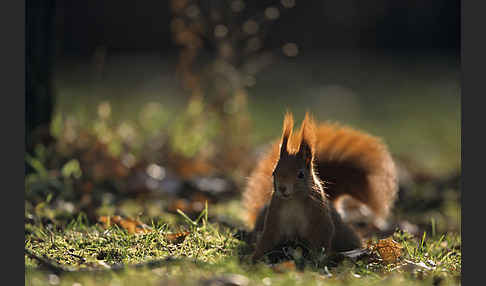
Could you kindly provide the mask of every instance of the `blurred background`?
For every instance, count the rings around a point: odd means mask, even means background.
[[[190,214],[200,212],[205,201],[215,205],[224,200],[235,201],[224,212],[227,217],[239,217],[238,200],[239,194],[259,153],[270,141],[279,136],[284,112],[288,109],[294,113],[299,121],[308,109],[320,120],[339,121],[383,138],[395,157],[400,169],[400,197],[396,221],[412,232],[429,225],[431,217],[445,229],[457,230],[460,226],[460,195],[459,184],[461,160],[460,85],[460,2],[456,0],[406,1],[306,0],[254,1],[232,0],[184,0],[129,2],[111,1],[46,1],[27,1],[26,162],[26,212],[45,202],[71,214],[82,212],[94,221],[101,214],[160,215],[160,208],[169,212],[181,209]]]

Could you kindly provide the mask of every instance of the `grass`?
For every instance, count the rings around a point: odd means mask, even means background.
[[[393,237],[403,248],[403,256],[399,262],[388,265],[379,259],[374,261],[363,259],[355,261],[347,259],[334,266],[316,268],[317,261],[309,261],[303,270],[283,267],[284,271],[263,263],[253,265],[248,262],[249,246],[235,237],[237,230],[212,223],[203,215],[197,224],[179,214],[176,222],[168,223],[161,219],[144,221],[152,225],[153,231],[146,234],[131,234],[115,225],[105,230],[100,224],[90,225],[81,216],[64,224],[54,216],[52,220],[38,212],[39,216],[34,217],[41,222],[27,223],[25,248],[35,254],[77,271],[60,274],[42,271],[37,260],[26,255],[26,268],[25,277],[27,285],[47,285],[57,281],[62,285],[72,285],[76,283],[83,285],[130,285],[135,282],[139,285],[157,285],[164,282],[173,285],[199,285],[204,280],[231,274],[244,276],[253,285],[269,284],[278,285],[313,285],[317,284],[344,285],[396,285],[403,283],[429,285],[441,281],[442,285],[455,285],[459,283],[461,268],[461,238],[459,234],[436,234],[430,237],[425,233],[420,239],[402,231],[396,231]],[[166,234],[183,230],[191,233],[179,244],[168,239]],[[161,260],[168,257],[180,259],[154,266],[134,267],[138,263]],[[124,264],[124,269],[116,271],[104,269],[106,265],[113,266]],[[89,272],[82,271],[90,268]],[[423,266],[416,265],[423,262]]]

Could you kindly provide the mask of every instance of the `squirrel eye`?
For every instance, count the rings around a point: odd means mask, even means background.
[[[303,171],[299,171],[297,176],[299,179],[303,179],[304,177],[305,176]]]

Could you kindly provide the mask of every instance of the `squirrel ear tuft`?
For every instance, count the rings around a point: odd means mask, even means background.
[[[300,154],[305,161],[308,166],[312,160],[313,156],[313,150],[315,139],[315,130],[316,126],[314,120],[307,111],[304,119],[302,122],[300,130],[300,145],[298,153]]]
[[[280,157],[284,154],[288,154],[288,147],[287,147],[289,139],[291,135],[294,123],[292,114],[288,111],[287,111],[285,115],[283,126],[282,138],[280,148]]]
[[[303,140],[300,145],[298,153],[305,161],[306,166],[309,167],[311,162],[313,158],[313,155],[312,148],[306,140]]]

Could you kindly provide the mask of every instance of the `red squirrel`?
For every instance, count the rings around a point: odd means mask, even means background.
[[[292,134],[294,122],[292,114],[287,112],[284,119],[282,136],[280,140],[274,143],[259,161],[250,176],[243,197],[243,203],[247,210],[249,226],[253,228],[253,233],[256,240],[256,248],[251,260],[255,261],[284,241],[299,239],[307,242],[311,249],[330,251],[346,251],[362,247],[361,237],[344,221],[336,209],[339,197],[351,197],[368,208],[374,214],[374,222],[378,225],[383,224],[390,211],[397,194],[397,174],[393,160],[386,146],[377,138],[359,131],[338,124],[326,123],[317,124],[307,112],[297,134]]]

